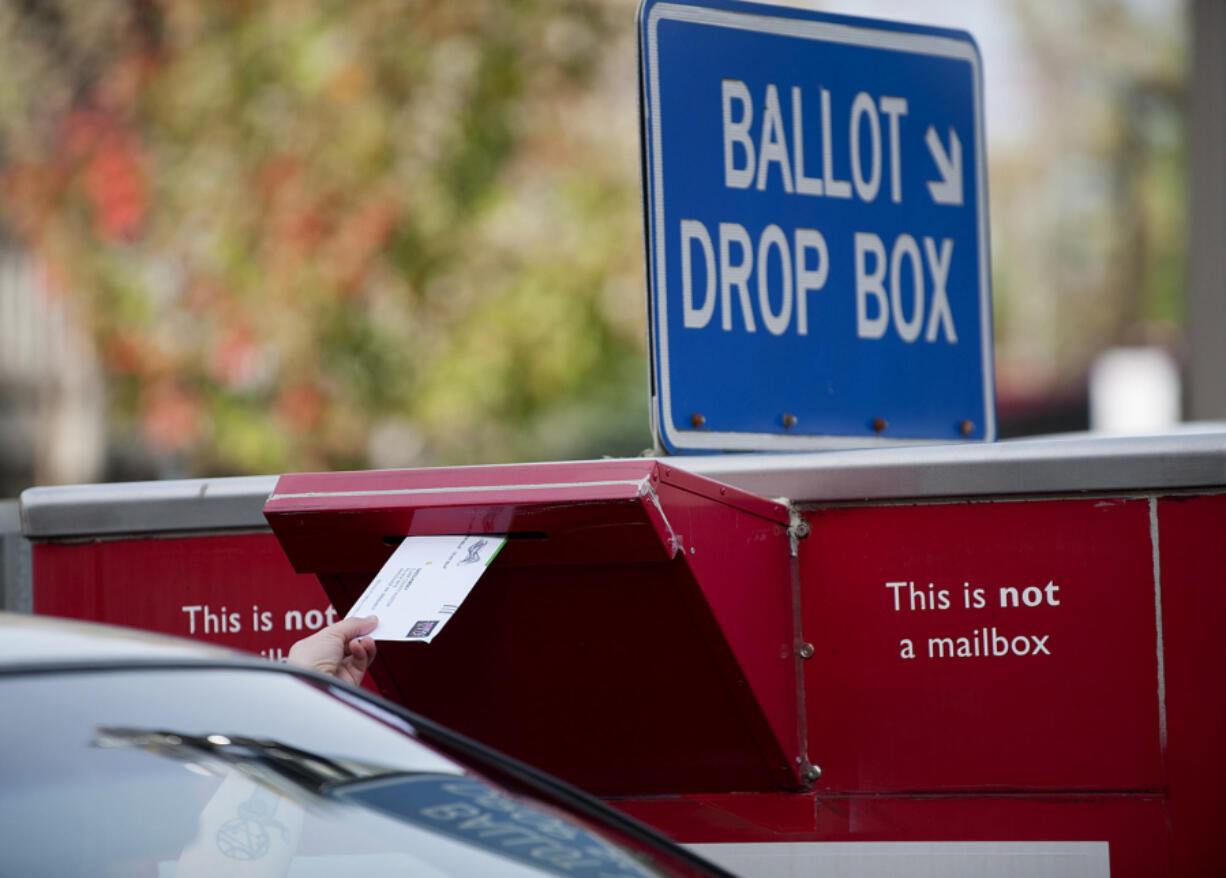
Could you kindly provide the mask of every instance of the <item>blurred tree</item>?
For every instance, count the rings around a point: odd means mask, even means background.
[[[449,0],[266,0],[15,0],[0,9],[0,223],[46,261],[60,291],[85,312],[107,377],[112,449],[157,462],[159,475],[210,474],[632,454],[648,445],[632,0]],[[1119,0],[1035,3],[1002,0],[1023,46],[1036,113],[1026,138],[990,146],[998,380],[1005,395],[1079,385],[1094,353],[1111,344],[1174,338],[1183,288],[1183,35],[1180,3]]]
[[[1134,343],[1177,347],[1183,299],[1185,252],[1184,205],[1185,139],[1184,106],[1186,43],[1182,3],[1126,0],[1084,0],[1078,3],[1034,3],[1012,0],[1012,15],[1026,56],[1035,111],[1029,135],[992,153],[992,209],[998,380],[1003,394],[1083,390],[1089,364],[1103,348]]]
[[[632,6],[594,0],[491,2],[484,0],[338,2],[173,0],[29,0],[0,8],[0,153],[4,225],[47,260],[60,290],[83,301],[108,377],[113,444],[146,446],[163,464],[162,473],[211,474],[636,453],[648,444]]]

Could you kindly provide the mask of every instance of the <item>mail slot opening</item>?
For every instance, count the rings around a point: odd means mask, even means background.
[[[545,540],[549,539],[548,534],[540,531],[532,531],[530,532],[490,533],[484,534],[485,536],[496,537],[509,541],[528,540]],[[382,537],[383,543],[394,548],[402,543],[405,538],[405,534],[393,536],[386,536]]]
[[[373,675],[386,695],[429,717],[601,795],[794,789],[802,785],[802,737],[798,705],[788,508],[650,460],[284,476],[264,512],[297,571],[314,573],[342,614],[359,598],[405,536],[512,534],[446,626],[430,643],[383,641]]]

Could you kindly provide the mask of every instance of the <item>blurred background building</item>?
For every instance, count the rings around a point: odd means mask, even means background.
[[[203,0],[42,0],[0,6],[0,498],[37,483],[632,455],[649,447],[634,2],[455,0],[207,2]],[[1090,427],[1090,386],[1134,388],[1114,397],[1140,404],[1142,430],[1182,418],[1226,418],[1226,171],[1226,5],[1216,0],[829,0],[817,8],[964,28],[976,35],[985,63],[997,377],[1002,436]],[[1127,370],[1148,362],[1164,377],[1152,403]],[[1117,347],[1140,351],[1140,359],[1099,359]]]

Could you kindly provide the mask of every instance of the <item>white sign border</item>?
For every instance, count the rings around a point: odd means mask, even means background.
[[[763,15],[659,2],[651,8],[646,24],[648,67],[648,80],[644,85],[644,125],[648,127],[651,149],[649,234],[656,245],[650,267],[656,311],[655,351],[655,395],[651,408],[652,432],[659,437],[662,431],[677,450],[725,451],[788,451],[933,442],[939,439],[902,440],[868,436],[827,436],[687,430],[679,431],[672,419],[669,368],[663,181],[659,85],[658,26],[661,19],[920,54],[968,61],[972,67],[980,295],[980,332],[985,434],[982,440],[958,440],[952,437],[949,441],[994,441],[996,433],[991,326],[985,156],[982,111],[982,68],[974,41],[899,30],[879,30],[811,19]]]

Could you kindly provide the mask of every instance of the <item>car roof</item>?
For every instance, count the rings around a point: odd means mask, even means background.
[[[0,612],[0,671],[24,666],[79,665],[84,663],[145,662],[167,661],[177,663],[196,661],[214,663],[218,661],[242,661],[242,655],[225,649],[128,628],[36,615]]]

